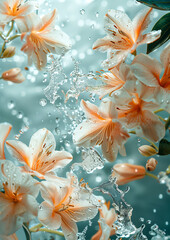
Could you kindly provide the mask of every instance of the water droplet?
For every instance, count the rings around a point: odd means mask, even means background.
[[[9,105],[7,105],[9,109],[15,108],[14,107],[15,105],[13,101],[12,100],[7,104]]]
[[[96,18],[100,17],[99,16],[99,12],[96,12]]]
[[[43,99],[40,100],[39,103],[42,107],[46,106],[47,102],[47,100],[43,98]]]
[[[85,14],[85,10],[83,9],[81,9],[80,12],[81,15],[84,15]]]
[[[144,222],[144,218],[140,217],[142,218],[138,219],[142,222]]]
[[[18,112],[17,117],[18,119],[22,119],[23,117],[23,113],[22,112]]]
[[[159,194],[159,199],[163,199],[163,194]]]

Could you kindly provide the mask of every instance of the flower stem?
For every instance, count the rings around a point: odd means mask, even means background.
[[[5,39],[5,38],[2,32],[0,32],[0,36],[4,41]]]
[[[6,45],[6,40],[4,40],[4,42],[2,46],[2,48],[0,54],[0,59],[5,49]]]
[[[167,122],[165,119],[160,116],[158,116],[160,120],[165,121],[163,122]]]
[[[10,29],[9,30],[6,35],[7,36],[3,36],[2,33],[3,32],[0,32],[0,36],[4,41],[3,46],[2,44],[2,48],[0,54],[0,58],[2,58],[3,52],[4,52],[6,47],[6,43],[10,42],[11,41],[20,36],[20,34],[17,34],[11,37],[9,37],[9,36],[13,29],[14,25],[14,21],[12,20]]]
[[[56,234],[60,236],[64,236],[64,234],[63,233],[59,231],[53,230],[46,228],[41,228],[43,225],[40,223],[36,225],[29,229],[30,232],[37,232],[41,231],[42,232],[46,232]]]
[[[159,150],[157,146],[155,145],[157,144],[155,144],[151,141],[148,139],[144,137],[142,137],[143,139],[147,141],[158,151]],[[135,131],[131,131],[128,133],[135,134],[137,133]]]
[[[151,173],[147,172],[145,174],[150,177],[154,178],[154,179],[158,180],[158,177],[155,175]]]
[[[148,139],[144,137],[142,137],[143,139],[147,141],[158,151],[159,150],[157,146],[155,145],[157,144],[155,144],[151,141]]]
[[[159,109],[153,112],[155,113],[155,114],[160,112],[165,110],[161,108],[162,109]]]
[[[13,29],[14,25],[14,20],[12,20],[10,29],[9,30],[6,36],[7,38],[9,36]]]
[[[38,231],[33,230],[33,231],[30,229],[30,232],[45,232],[56,234],[60,236],[64,237],[64,234],[62,232],[54,230],[47,228],[40,228],[38,229],[36,230]]]
[[[32,232],[35,232],[39,230],[43,225],[40,223],[34,226],[29,229],[31,233]]]
[[[21,34],[17,34],[13,36],[9,38],[8,37],[8,41],[11,41],[21,36]]]

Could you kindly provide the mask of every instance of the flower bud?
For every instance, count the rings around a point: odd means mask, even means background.
[[[14,56],[15,54],[15,47],[11,46],[11,47],[6,48],[4,52],[3,53],[2,58],[9,58]]]
[[[128,164],[129,163],[125,163],[121,164],[118,164],[114,165],[113,170],[111,177],[116,177],[117,179],[116,183],[119,185],[122,185],[135,180],[144,178],[145,176],[146,171],[144,167],[143,166]]]
[[[156,154],[157,154],[157,150],[153,147],[148,145],[143,145],[138,148],[138,149],[141,155],[142,155],[146,157],[152,156]]]
[[[3,77],[1,78],[7,81],[10,81],[16,83],[22,83],[25,79],[25,78],[22,73],[20,68],[14,68],[12,69],[11,69],[3,73],[1,77]]]
[[[151,158],[147,161],[146,165],[146,169],[149,171],[154,171],[158,162],[157,161],[155,158]]]

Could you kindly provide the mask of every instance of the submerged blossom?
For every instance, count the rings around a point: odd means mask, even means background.
[[[22,73],[20,68],[13,68],[9,70],[4,72],[3,73],[1,77],[3,80],[10,81],[14,83],[22,83],[25,79],[25,78]]]
[[[165,109],[165,111],[166,111],[170,113],[170,42],[164,49],[161,54],[160,59],[161,59],[161,63],[160,63],[156,60],[145,54],[140,54],[135,57],[132,63],[132,64],[131,68],[135,75],[137,79],[148,87],[150,88],[150,97],[153,96],[153,98],[161,105],[159,106]],[[163,75],[161,77],[162,70],[164,69]]]
[[[100,73],[99,78],[100,76],[100,80],[105,84],[99,86],[91,87],[87,87],[87,90],[93,93],[95,93],[99,95],[99,99],[102,99],[105,95],[109,94],[110,95],[114,92],[120,89],[124,86],[128,89],[132,91],[134,88],[136,79],[132,73],[130,68],[127,64],[123,63],[122,63],[119,68],[116,68],[112,69],[108,72]]]
[[[106,236],[109,237],[116,234],[116,229],[112,227],[117,218],[117,214],[115,212],[114,208],[110,208],[110,202],[103,204],[101,208],[99,208],[100,216],[100,221],[101,219],[104,223],[104,226],[105,228],[102,227],[103,223],[102,225],[99,220],[98,224],[99,222],[99,228],[98,232],[90,239],[92,240],[109,239],[107,238],[100,238]],[[106,227],[107,225],[107,229]]]
[[[142,166],[129,164],[127,163],[121,163],[123,164],[118,164],[114,165],[112,175],[111,175],[113,178],[116,177],[117,181],[115,182],[119,185],[123,185],[129,182],[136,180],[141,179],[145,177],[146,171],[144,167]]]
[[[11,21],[11,20],[15,20],[17,23],[17,21],[20,17],[24,17],[29,14],[34,10],[34,3],[33,1],[17,0],[1,0],[0,3],[0,17],[1,23],[7,23]]]
[[[164,137],[165,133],[165,128],[164,124],[160,121],[159,117],[155,114],[154,115],[154,111],[158,109],[159,105],[153,102],[148,100],[148,97],[150,93],[150,91],[147,87],[147,86],[141,83],[138,83],[136,87],[136,92],[134,93],[129,93],[126,91],[122,91],[120,90],[119,94],[118,94],[114,96],[114,100],[118,110],[118,119],[129,129],[135,129],[136,133],[136,135],[141,137],[145,137],[155,142],[159,141],[160,139]]]
[[[12,156],[19,160],[19,161],[25,165],[22,168],[24,172],[34,175],[41,179],[52,177],[56,178],[53,173],[53,171],[57,168],[63,167],[70,163],[72,160],[72,155],[69,153],[65,151],[55,151],[56,145],[55,139],[52,133],[48,130],[44,128],[39,130],[35,133],[33,135],[30,140],[29,147],[25,144],[20,141],[14,140],[10,140],[6,142],[8,151],[10,152]]]
[[[90,146],[101,145],[103,154],[106,159],[111,162],[115,160],[119,151],[121,155],[125,156],[126,152],[124,144],[127,140],[129,136],[128,132],[123,128],[121,124],[117,119],[117,112],[113,103],[113,102],[108,99],[104,99],[101,104],[99,108],[95,105],[89,102],[81,101],[81,105],[86,115],[87,119],[84,121],[75,129],[73,139],[75,144],[79,146],[89,147]]]
[[[52,53],[61,55],[65,52],[69,50],[70,46],[70,40],[67,34],[66,34],[55,26],[55,22],[57,15],[56,9],[41,18],[37,15],[33,13],[28,16],[20,21],[19,27],[21,32],[22,32],[21,37],[22,40],[25,36],[26,41],[20,50],[27,54],[28,58],[28,63],[30,66],[33,62],[34,63],[36,67],[40,70],[46,66],[47,60],[47,55],[48,53]]]
[[[11,161],[6,160],[2,160],[0,163],[0,190],[1,188],[0,195],[0,233],[3,235],[10,235],[16,232],[20,228],[21,228],[23,223],[31,220],[37,215],[38,211],[38,204],[36,198],[39,192],[39,183],[30,176],[31,175],[21,173],[20,168],[16,167]]]
[[[153,8],[146,8],[138,13],[135,18],[131,21],[127,15],[123,11],[115,10],[109,10],[105,17],[105,29],[108,35],[105,37],[96,41],[93,46],[93,49],[98,49],[102,51],[108,51],[108,59],[103,62],[103,66],[110,70],[116,66],[126,58],[129,53],[133,53],[140,44],[149,43],[153,42],[159,38],[161,34],[160,30],[151,32],[143,35],[143,32],[148,26],[150,22],[150,14]]]
[[[71,182],[68,178],[68,183],[65,187],[59,188],[55,183],[45,182],[42,183],[41,194],[45,201],[41,203],[41,207],[39,211],[38,218],[43,224],[49,228],[53,229],[57,229],[61,227],[64,234],[66,240],[76,240],[77,238],[78,229],[76,223],[77,222],[89,220],[93,218],[97,215],[98,209],[93,202],[93,200],[96,197],[84,187],[84,185],[80,187],[77,183],[75,185],[75,176],[71,176]]]
[[[8,136],[12,128],[12,125],[8,123],[4,122],[6,123],[1,123],[0,126],[0,160],[3,159],[5,159],[4,146],[4,142],[5,144],[6,139]]]

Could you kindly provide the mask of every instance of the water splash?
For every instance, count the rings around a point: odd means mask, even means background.
[[[96,75],[94,73],[90,71],[90,72],[86,74],[82,72],[82,71],[79,66],[79,62],[77,61],[71,56],[71,60],[74,66],[72,71],[68,74],[66,74],[64,69],[63,66],[63,55],[57,58],[54,58],[54,56],[51,56],[52,60],[52,62],[47,69],[47,73],[44,73],[45,77],[45,81],[48,74],[49,74],[50,81],[48,86],[44,89],[44,93],[46,97],[50,102],[50,103],[54,104],[55,102],[61,95],[61,92],[63,93],[65,98],[65,103],[71,98],[75,98],[77,101],[79,96],[86,88],[86,84],[87,80],[92,78]],[[66,92],[62,89],[64,88],[68,89],[66,91]],[[62,91],[60,92],[59,92],[60,89]]]
[[[72,167],[73,169],[78,166],[82,167],[88,174],[91,173],[97,169],[102,169],[104,166],[104,162],[101,157],[99,153],[93,148],[84,148],[82,152],[82,157],[83,161],[80,163],[76,163],[72,165]]]
[[[128,205],[124,199],[124,195],[129,191],[129,188],[124,192],[119,189],[117,183],[116,185],[116,180],[115,178],[97,187],[92,190],[95,191],[96,190],[108,195],[112,198],[113,202],[113,204],[112,204],[117,214],[117,219],[114,224],[113,227],[117,229],[116,234],[119,237],[123,237],[127,238],[129,237],[136,232],[136,228],[131,221],[131,218],[133,209],[129,204]]]
[[[143,233],[143,231],[145,227],[144,223],[143,225],[142,223],[141,227],[136,229],[136,231],[133,236],[131,236],[129,240],[148,240],[148,239]]]
[[[67,78],[66,74],[65,74],[63,69],[62,58],[64,56],[61,56],[57,58],[54,58],[52,55],[52,61],[51,65],[47,68],[47,72],[49,73],[50,77],[50,81],[48,86],[44,89],[44,93],[46,97],[50,102],[50,103],[54,104],[55,102],[60,96],[58,93],[58,90],[61,88],[59,87],[65,80],[66,82]]]

